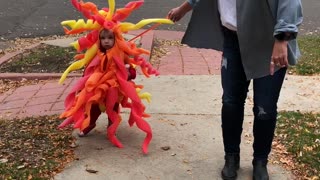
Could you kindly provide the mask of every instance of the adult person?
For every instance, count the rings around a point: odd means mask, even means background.
[[[253,151],[253,179],[258,180],[265,180],[269,179],[267,168],[268,156],[270,152],[276,124],[277,114],[277,104],[280,92],[288,65],[295,65],[300,54],[296,39],[298,31],[298,27],[302,22],[302,8],[300,0],[268,0],[264,1],[248,0],[187,0],[178,7],[172,9],[168,14],[169,20],[178,21],[189,11],[193,11],[188,27],[181,43],[187,44],[192,47],[203,48],[209,48],[223,51],[221,71],[221,78],[223,91],[222,102],[222,128],[225,157],[225,164],[222,170],[221,175],[223,179],[236,179],[240,163],[240,147],[242,128],[244,116],[244,105],[247,94],[250,81],[253,81],[254,104],[253,110],[254,116],[253,134],[254,136]]]

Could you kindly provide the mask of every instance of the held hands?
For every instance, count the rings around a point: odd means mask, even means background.
[[[282,41],[276,40],[274,44],[273,49],[270,65],[270,74],[273,75],[274,73],[275,66],[281,67],[285,67],[288,66],[288,55],[287,46],[288,42],[286,41]]]
[[[176,22],[179,21],[182,17],[183,19],[184,15],[192,9],[192,7],[188,2],[184,2],[181,6],[174,8],[168,12],[168,16],[167,14],[168,19],[173,20],[171,21]]]

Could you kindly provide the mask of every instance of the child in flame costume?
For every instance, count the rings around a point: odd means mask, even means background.
[[[60,129],[69,124],[73,123],[75,128],[79,128],[81,132],[89,128],[85,133],[89,132],[97,117],[100,113],[93,113],[92,110],[97,111],[97,105],[102,112],[106,112],[110,121],[110,125],[107,129],[107,135],[109,140],[118,147],[123,147],[120,141],[116,138],[115,133],[120,123],[121,119],[119,107],[131,108],[130,116],[128,122],[130,126],[136,124],[138,128],[146,133],[142,148],[143,153],[147,153],[149,144],[152,138],[152,132],[150,126],[143,118],[150,117],[145,112],[145,107],[141,101],[142,98],[150,101],[150,93],[139,93],[143,86],[135,84],[132,80],[128,81],[128,69],[125,64],[132,66],[140,66],[142,72],[147,78],[151,75],[158,75],[158,72],[144,59],[139,55],[151,53],[149,51],[139,48],[132,42],[125,41],[122,34],[132,30],[137,30],[150,23],[159,23],[172,24],[173,22],[167,19],[144,19],[136,24],[120,22],[129,16],[131,12],[138,8],[143,4],[143,0],[128,3],[124,8],[115,9],[115,0],[108,0],[109,8],[97,9],[96,5],[90,2],[84,2],[76,0],[71,0],[74,7],[84,15],[88,19],[85,23],[84,19],[64,21],[61,24],[70,28],[63,27],[66,34],[76,34],[91,31],[85,36],[71,44],[80,52],[74,57],[77,61],[70,65],[63,74],[59,82],[62,83],[65,79],[70,71],[76,70],[85,67],[84,76],[80,78],[66,98],[65,103],[65,110],[60,116],[60,118],[67,118],[59,125]],[[105,52],[101,52],[100,33],[104,29],[112,32],[114,36],[114,43],[112,47]],[[84,54],[79,53],[85,50]]]

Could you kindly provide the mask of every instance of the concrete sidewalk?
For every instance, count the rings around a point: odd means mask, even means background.
[[[150,151],[148,155],[142,155],[140,146],[144,137],[143,133],[135,127],[130,128],[125,120],[128,115],[126,111],[123,112],[124,120],[118,132],[118,136],[125,146],[123,149],[119,149],[110,144],[105,137],[106,117],[102,116],[96,129],[86,137],[78,140],[79,146],[75,152],[79,160],[72,163],[61,173],[56,176],[56,179],[174,179],[197,179],[201,180],[210,179],[220,179],[220,172],[223,162],[223,148],[220,124],[221,92],[220,81],[220,76],[206,76],[162,76],[151,79],[144,79],[138,78],[136,82],[142,82],[145,86],[145,91],[152,92],[153,100],[151,104],[147,106],[147,110],[152,116],[148,121],[153,128],[154,134],[154,138],[150,146]],[[239,179],[251,179],[252,168],[251,164],[252,156],[252,128],[251,103],[247,103],[242,143],[241,160],[241,168],[239,172]],[[301,104],[293,105],[294,101],[291,97],[297,93],[302,92],[300,88],[312,82],[310,81],[304,81],[294,87],[289,81],[295,82],[300,81],[300,77],[290,76],[284,85],[283,94],[278,108],[292,110],[305,108],[307,110],[319,110],[320,104],[314,104],[310,98],[300,99]],[[270,164],[269,168],[271,179],[293,179],[290,173],[286,171],[277,165]],[[85,171],[86,168],[93,169],[99,171],[97,174],[90,174]],[[165,151],[160,148],[166,146],[170,146],[170,150]],[[302,107],[309,103],[309,107]],[[288,109],[288,103],[292,106]]]
[[[106,117],[101,115],[97,128],[85,138],[78,139],[78,146],[75,151],[79,160],[72,163],[61,173],[57,175],[55,179],[202,179],[220,179],[220,172],[223,161],[223,149],[220,124],[221,94],[220,75],[184,75],[178,76],[174,75],[162,76],[149,78],[148,80],[139,75],[136,82],[146,85],[144,91],[152,92],[153,98],[152,104],[147,104],[147,112],[153,116],[147,120],[153,128],[154,137],[151,143],[148,155],[142,155],[140,146],[144,137],[143,133],[135,127],[130,128],[126,121],[129,112],[123,110],[124,120],[117,134],[125,147],[121,149],[115,148],[105,137]],[[1,108],[10,106],[6,102],[13,104],[22,104],[26,103],[19,113],[14,113],[20,116],[54,114],[62,112],[64,97],[76,79],[68,79],[65,85],[59,86],[56,81],[51,81],[35,86],[27,86],[18,88],[9,96],[2,101]],[[315,101],[320,97],[319,77],[308,77],[288,76],[285,82],[279,104],[279,110],[292,110],[319,111],[320,107],[319,101]],[[252,92],[249,93],[246,106],[246,114],[242,141],[241,168],[239,172],[239,179],[250,179],[251,175],[252,135],[252,123],[251,102]],[[271,179],[292,179],[290,173],[278,166],[270,164],[269,167]],[[91,174],[85,171],[86,168],[97,170],[98,174]],[[170,150],[166,151],[162,150],[163,146],[170,146]],[[14,98],[23,98],[19,100]]]

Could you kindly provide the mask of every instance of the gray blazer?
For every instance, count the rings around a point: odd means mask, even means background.
[[[288,44],[288,60],[290,65],[296,65],[300,52],[295,38],[298,32],[298,27],[302,22],[302,6],[300,0],[237,0],[237,31],[243,65],[248,80],[265,76],[270,74],[269,70],[270,64],[274,41],[276,39],[273,37],[281,32],[289,32],[293,34],[292,38]],[[223,41],[222,27],[218,10],[217,0],[188,0],[191,5],[193,5],[193,12],[188,27],[182,40],[182,43],[189,45],[190,47],[203,48],[207,48],[222,51]]]

